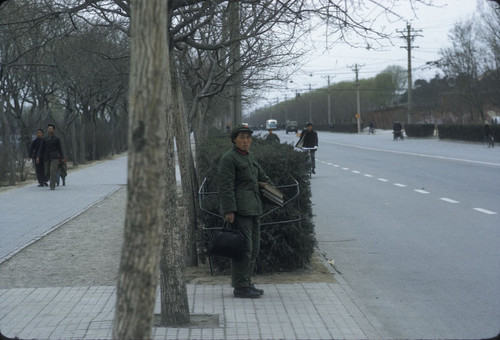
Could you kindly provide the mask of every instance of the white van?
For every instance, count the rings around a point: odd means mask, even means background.
[[[273,129],[271,130],[276,130],[277,128],[277,120],[273,119],[270,119],[266,121],[266,130]]]

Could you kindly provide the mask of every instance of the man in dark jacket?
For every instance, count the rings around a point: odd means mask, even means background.
[[[271,182],[268,177],[249,151],[252,140],[250,135],[254,132],[246,125],[238,125],[231,131],[231,139],[234,146],[221,157],[218,168],[218,177],[217,181],[221,213],[229,223],[234,223],[234,227],[242,232],[245,240],[244,253],[242,259],[231,259],[232,285],[234,289],[234,296],[244,298],[257,298],[265,292],[255,287],[250,280],[254,270],[256,261],[260,248],[260,224],[259,217],[262,213],[262,203],[259,188],[259,182]]]
[[[280,143],[280,139],[279,138],[276,134],[273,133],[273,129],[268,129],[268,134],[265,138],[266,141],[271,142],[275,142]]]
[[[314,148],[314,150],[310,150],[311,160],[312,173],[315,174],[315,153],[318,146],[318,138],[317,133],[313,129],[312,123],[307,123],[306,125],[306,129],[304,129],[301,133],[298,144],[301,143],[302,148],[303,147],[310,148]]]
[[[47,181],[45,177],[44,166],[44,162],[36,162],[36,158],[37,158],[42,141],[44,133],[42,129],[37,129],[37,137],[33,140],[29,149],[29,156],[32,160],[36,173],[37,179],[39,184],[38,187],[48,186]]]
[[[38,163],[43,161],[45,169],[45,177],[50,179],[50,189],[54,190],[56,185],[59,160],[65,161],[62,148],[60,139],[54,134],[55,130],[55,125],[51,124],[48,124],[47,132],[48,136],[44,137],[41,144],[36,161]]]

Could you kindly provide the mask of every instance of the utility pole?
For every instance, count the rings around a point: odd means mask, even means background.
[[[357,112],[355,116],[357,121],[357,128],[359,134],[361,132],[360,125],[360,116],[361,118],[360,109],[360,101],[359,82],[359,71],[362,66],[365,66],[363,65],[354,64],[354,69],[352,65],[351,68],[355,73],[356,79],[356,83],[357,103]]]
[[[406,46],[400,46],[403,48],[407,49],[408,61],[408,72],[407,70],[408,78],[408,87],[407,91],[408,93],[407,116],[407,123],[412,123],[412,77],[411,56],[411,52],[412,48],[418,48],[418,46],[412,46],[412,43],[416,37],[421,36],[419,37],[423,36],[417,33],[422,32],[422,30],[416,30],[412,29],[410,24],[408,22],[407,25],[406,30],[396,30],[406,42]]]
[[[241,51],[240,49],[241,45],[240,41],[235,39],[235,38],[239,36],[240,28],[240,16],[239,12],[240,8],[239,2],[235,1],[236,2],[229,2],[229,24],[228,28],[230,33],[231,40],[235,40],[237,41],[230,46],[231,60],[231,74],[233,75],[234,83],[233,85],[229,87],[230,95],[230,109],[233,127],[242,123],[241,83],[241,62],[240,64],[241,56]]]
[[[285,123],[289,122],[288,121],[288,114],[287,105],[288,107],[287,98],[287,94],[285,94]]]
[[[308,84],[309,89],[309,93],[308,95],[309,99],[308,103],[309,101],[309,123],[313,123],[312,120],[312,110],[311,93],[311,85],[313,84]]]
[[[328,124],[330,128],[333,122],[331,112],[331,99],[330,82],[330,75],[328,75],[328,87],[327,92],[328,90]]]

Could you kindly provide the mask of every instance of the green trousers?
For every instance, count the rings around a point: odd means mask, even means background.
[[[245,241],[243,258],[239,259],[231,259],[232,286],[235,288],[241,288],[248,287],[251,283],[251,277],[254,271],[256,261],[260,248],[260,222],[258,216],[246,216],[236,215],[235,218],[234,225],[236,229],[241,231],[244,236]]]

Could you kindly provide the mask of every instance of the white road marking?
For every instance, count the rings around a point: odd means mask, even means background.
[[[472,208],[475,210],[479,212],[491,215],[497,214],[497,213],[492,211],[481,208]]]
[[[324,143],[344,146],[356,148],[368,150],[385,152],[389,153],[402,154],[417,156],[422,157],[440,159],[456,161],[463,162],[488,165],[496,166],[500,166],[500,163],[487,162],[471,160],[459,158],[445,157],[444,156],[432,155],[417,153],[391,150],[375,148],[366,147],[357,145],[341,143],[331,142],[322,142]]]
[[[475,210],[482,213],[492,215],[496,215],[497,213],[486,209],[480,208],[472,208]],[[456,204],[461,202],[455,200],[443,197],[439,199],[441,200],[449,203]],[[430,192],[420,189],[414,189],[414,191],[423,194],[430,194]],[[403,187],[401,188],[407,187],[407,185],[399,183],[393,183],[393,185],[399,187]],[[382,178],[377,178],[377,180],[384,182],[388,182],[388,179]],[[340,167],[339,165],[326,162],[325,164],[330,165],[336,167]],[[372,178],[374,176],[370,174],[364,174],[365,178],[366,177]],[[346,167],[342,167],[342,170],[346,170],[346,171],[350,170],[350,169]],[[353,173],[360,174],[360,172],[356,170],[352,170]]]
[[[442,200],[449,203],[452,203],[455,204],[460,202],[458,201],[447,198],[439,198]]]

